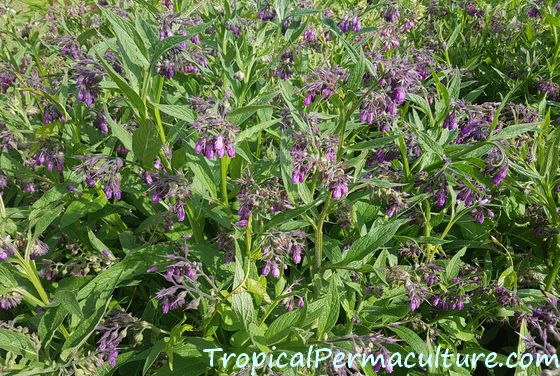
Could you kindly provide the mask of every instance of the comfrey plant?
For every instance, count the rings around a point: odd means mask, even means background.
[[[560,258],[560,204],[559,17],[558,1],[366,1],[351,3],[315,1],[192,2],[178,1],[91,0],[24,7],[12,1],[0,6],[0,374],[96,375],[125,373],[211,375],[346,375],[446,373],[441,367],[405,369],[390,361],[425,348],[469,349],[506,354],[515,349],[542,355],[556,354]],[[289,367],[275,361],[277,353],[304,353],[313,346],[383,362],[324,363],[310,369],[298,355]],[[485,373],[459,364],[452,369],[455,374]],[[546,363],[526,370],[528,376],[548,372]]]

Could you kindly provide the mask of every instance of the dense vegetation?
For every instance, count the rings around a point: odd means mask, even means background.
[[[252,371],[217,361],[212,368],[204,349],[221,348],[226,352],[305,352],[310,345],[368,354],[429,353],[439,346],[463,353],[497,351],[503,359],[509,352],[555,354],[560,336],[558,297],[560,261],[560,2],[544,0],[257,1],[120,0],[92,2],[8,0],[0,4],[0,375],[248,375]],[[259,375],[473,374],[469,366],[440,369],[356,366],[336,369],[325,363],[320,369],[260,368]],[[506,375],[515,371],[478,365],[477,374]],[[534,365],[516,375],[538,375],[542,371]]]

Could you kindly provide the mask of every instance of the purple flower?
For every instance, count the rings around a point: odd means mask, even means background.
[[[4,62],[0,64],[0,93],[5,94],[7,93],[8,88],[9,88],[15,85],[16,77],[11,71],[11,70],[10,66],[6,63]]]
[[[338,88],[339,82],[344,82],[347,80],[348,74],[346,69],[335,66],[334,68],[323,67],[314,71],[311,76],[307,77],[307,81],[305,85],[306,89],[306,96],[303,103],[308,106],[314,101],[316,97],[320,96],[324,99],[329,98]]]
[[[42,146],[36,151],[28,162],[31,168],[35,168],[41,165],[45,166],[50,171],[54,170],[55,165],[58,172],[63,172],[64,157],[64,153],[59,149],[60,146],[51,143],[47,143]]]
[[[382,16],[386,21],[390,23],[394,23],[398,21],[400,17],[400,13],[398,9],[395,7],[390,7],[384,11],[382,15]]]
[[[73,60],[77,60],[83,53],[79,45],[78,39],[74,36],[57,36],[53,41],[53,43],[61,48],[61,56],[70,56]]]
[[[284,80],[288,80],[292,74],[292,70],[295,64],[293,55],[291,51],[287,50],[281,57],[280,61],[280,65],[275,69],[275,75],[280,78]]]
[[[317,36],[315,31],[311,28],[307,28],[303,33],[303,36],[304,40],[308,42],[312,42],[316,40]]]
[[[275,19],[276,14],[275,10],[271,8],[270,4],[266,3],[260,10],[258,15],[260,20],[263,21],[271,21]]]
[[[63,123],[67,122],[66,121],[65,117],[62,115],[57,106],[53,104],[48,104],[50,105],[45,106],[43,116],[43,123],[46,124],[50,124],[56,121],[56,120],[60,120]]]
[[[116,360],[118,356],[119,352],[118,348],[123,339],[127,336],[128,331],[133,327],[138,326],[138,320],[124,311],[120,310],[114,310],[109,313],[103,322],[103,323],[98,326],[96,330],[103,334],[97,343],[97,349],[102,355],[104,360],[108,362],[113,368],[116,364]]]
[[[1,173],[0,174],[0,195],[2,195],[4,190],[8,187],[8,180],[6,176]]]
[[[495,186],[499,185],[506,177],[509,169],[509,165],[507,164],[506,164],[501,168],[500,168],[496,175],[493,177],[492,182]]]
[[[173,11],[174,4],[173,0],[162,0],[162,6],[166,7],[169,11]]]
[[[15,251],[15,246],[10,236],[8,235],[4,237],[0,237],[0,260],[5,260],[9,257],[15,254],[16,250]]]
[[[151,183],[150,182],[151,201],[155,204],[164,199],[174,200],[174,202],[171,206],[170,211],[176,215],[179,222],[183,222],[186,218],[185,207],[185,199],[190,196],[189,186],[190,182],[181,174],[173,176],[167,174],[163,176],[153,175],[149,175]]]
[[[121,178],[120,171],[124,165],[123,159],[116,157],[111,157],[101,154],[90,154],[82,156],[77,156],[74,158],[84,161],[76,167],[76,171],[84,177],[84,181],[91,189],[97,182],[101,182],[101,187],[104,191],[108,199],[114,198],[117,200],[121,200],[121,186],[120,188]]]
[[[261,272],[262,275],[267,277],[271,272],[274,278],[278,278],[280,275],[280,269],[282,265],[286,270],[288,267],[286,263],[287,258],[291,258],[296,265],[302,262],[302,254],[305,247],[305,232],[299,230],[295,230],[290,232],[274,232],[266,235],[262,249],[263,249],[263,260],[265,260],[265,264]]]
[[[10,292],[7,292],[0,295],[0,308],[6,310],[17,307],[22,301],[23,300],[23,296],[19,293],[14,291]]]
[[[453,130],[457,129],[458,124],[457,121],[456,116],[454,111],[453,111],[449,113],[445,119],[443,124],[443,128],[451,130]]]
[[[49,249],[48,245],[40,240],[36,240],[32,247],[31,246],[30,255],[30,259],[34,259],[38,257],[46,255],[48,253]]]
[[[78,91],[77,98],[79,101],[84,102],[87,106],[91,106],[97,98],[101,92],[100,84],[103,79],[104,72],[102,66],[90,58],[81,58],[74,64],[74,77]]]

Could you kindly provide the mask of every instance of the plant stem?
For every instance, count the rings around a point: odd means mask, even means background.
[[[229,157],[225,156],[220,159],[221,180],[220,181],[221,191],[223,203],[226,209],[229,209],[228,195],[227,188],[227,177],[229,162]]]

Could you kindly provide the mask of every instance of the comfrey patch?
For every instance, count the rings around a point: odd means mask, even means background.
[[[220,2],[88,0],[28,5],[8,0],[0,9],[0,374],[98,375],[105,374],[271,375],[472,374],[547,373],[556,367],[560,343],[558,298],[560,289],[560,126],[559,1],[447,1],[442,0],[329,2],[319,0]]]

